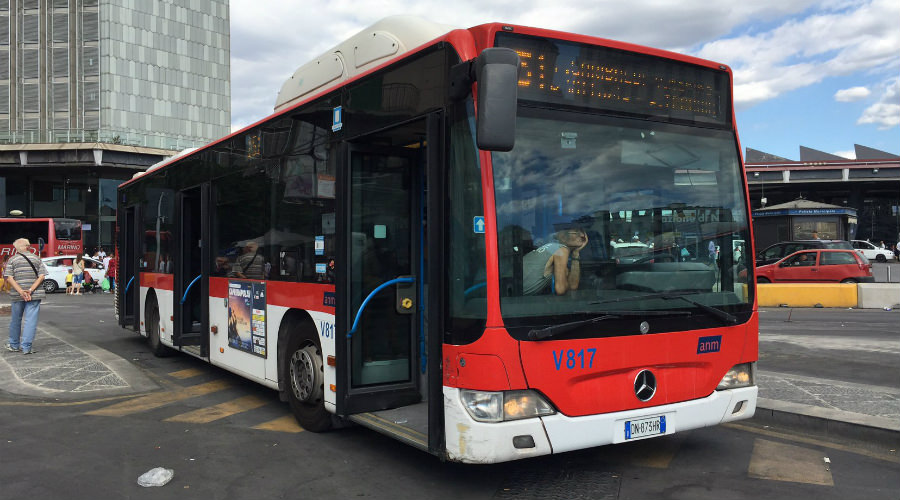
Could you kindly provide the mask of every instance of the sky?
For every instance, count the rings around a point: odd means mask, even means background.
[[[655,47],[725,63],[733,69],[736,117],[742,149],[751,148],[798,161],[800,145],[853,159],[855,143],[900,156],[900,0],[619,0],[569,0],[565,3],[542,0],[353,0],[231,0],[232,130],[237,130],[271,114],[280,85],[300,66],[386,16],[405,14],[461,28],[498,22],[566,31]]]

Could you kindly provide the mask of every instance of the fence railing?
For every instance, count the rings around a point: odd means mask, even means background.
[[[98,143],[117,144],[171,150],[181,150],[192,147],[200,147],[215,139],[180,138],[156,134],[137,133],[107,130],[63,129],[55,129],[53,130],[16,131],[8,131],[0,132],[0,144],[36,144],[59,143]]]

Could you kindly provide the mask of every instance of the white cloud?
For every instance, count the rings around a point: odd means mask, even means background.
[[[895,73],[900,63],[900,30],[896,30],[896,19],[900,17],[900,4],[894,0],[873,0],[866,2],[833,3],[802,19],[787,18],[774,28],[760,33],[749,33],[706,43],[696,53],[701,57],[733,65],[735,77],[735,104],[744,108],[790,91],[809,86],[830,77],[870,71]]]
[[[885,130],[900,125],[900,79],[896,77],[884,83],[884,90],[878,102],[865,109],[856,124],[876,124],[880,130]]]
[[[855,152],[855,150],[849,150],[845,151],[837,151],[832,153],[832,154],[843,157],[843,158],[852,159],[856,159]]]
[[[834,99],[839,102],[854,102],[866,98],[872,93],[868,88],[858,86],[837,91],[834,96]]]

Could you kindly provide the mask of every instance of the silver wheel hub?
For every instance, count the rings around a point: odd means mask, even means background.
[[[291,357],[290,366],[290,377],[291,389],[297,400],[306,403],[314,403],[322,399],[323,389],[322,364],[321,359],[314,346],[309,346],[296,350]]]

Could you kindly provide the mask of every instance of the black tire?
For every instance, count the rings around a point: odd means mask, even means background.
[[[148,344],[152,353],[157,357],[165,357],[171,355],[172,352],[170,348],[161,343],[160,334],[160,320],[159,309],[155,298],[151,297],[147,302],[146,315],[146,326],[148,334]]]
[[[293,333],[288,340],[284,361],[282,365],[282,379],[291,409],[298,423],[306,430],[313,432],[323,432],[329,430],[333,427],[332,414],[327,411],[324,406],[324,372],[321,348],[316,335],[306,331]]]
[[[49,294],[53,293],[59,289],[59,285],[52,279],[47,278],[42,283],[45,292]]]
[[[848,278],[843,280],[842,279],[841,283],[846,284],[854,284],[858,283],[858,281],[854,279],[850,278]]]
[[[885,255],[881,254],[880,254],[876,256],[876,261],[882,263],[886,262],[887,259],[886,259]]]
[[[762,277],[757,277],[756,281],[757,281],[758,284],[767,284],[772,282],[767,278],[763,277]]]

